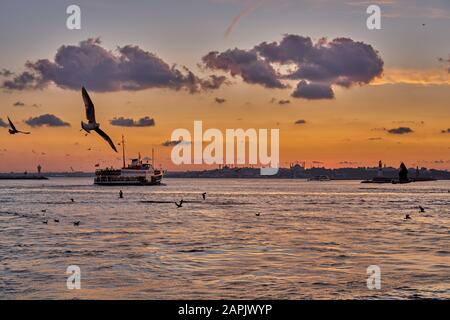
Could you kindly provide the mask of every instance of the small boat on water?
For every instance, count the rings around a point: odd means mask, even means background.
[[[114,186],[133,186],[156,185],[160,185],[163,175],[163,171],[154,168],[154,152],[152,152],[152,164],[147,162],[145,163],[140,159],[140,155],[137,159],[132,159],[129,165],[125,167],[125,143],[122,136],[123,160],[123,168],[119,169],[109,168],[96,170],[95,174],[94,183],[95,185]]]

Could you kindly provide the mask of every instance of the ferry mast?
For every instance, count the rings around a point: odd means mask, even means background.
[[[125,161],[125,146],[124,135],[122,135],[122,143],[121,141],[122,145],[123,161],[123,168],[127,167],[126,166]]]

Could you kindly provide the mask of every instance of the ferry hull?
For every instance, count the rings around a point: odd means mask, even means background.
[[[94,185],[109,186],[143,186],[160,185],[161,183],[162,176],[156,176],[149,180],[144,181],[132,180],[128,180],[130,181],[118,179],[116,180],[110,180],[106,181],[101,179],[95,179],[94,181]]]

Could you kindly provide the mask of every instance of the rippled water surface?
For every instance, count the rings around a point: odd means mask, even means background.
[[[263,299],[267,298],[280,299],[450,298],[450,181],[403,185],[366,185],[355,182],[310,182],[291,180],[166,179],[164,187],[123,187],[124,199],[118,199],[119,187],[94,187],[90,178],[56,178],[46,181],[0,181],[0,299],[96,298],[101,299],[201,299],[212,298]],[[81,269],[81,290],[68,290],[66,286],[66,267],[77,264]],[[368,291],[366,269],[370,264],[381,267],[381,291]],[[182,208],[177,208],[172,201],[186,200]],[[418,204],[426,208],[426,213],[419,213]],[[206,201],[201,198],[201,192],[207,192]],[[411,214],[412,220],[404,220],[405,214]],[[80,221],[80,226],[74,226],[73,221]]]

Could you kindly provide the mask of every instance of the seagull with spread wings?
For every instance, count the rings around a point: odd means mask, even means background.
[[[30,134],[30,132],[26,132],[17,130],[13,123],[12,122],[8,116],[8,120],[10,125],[10,129],[8,130],[11,135],[19,133],[24,134]]]
[[[82,95],[85,106],[88,123],[81,122],[82,131],[83,129],[89,134],[92,129],[101,136],[105,140],[106,140],[114,151],[117,152],[116,148],[110,137],[103,131],[99,128],[100,124],[96,122],[95,117],[95,110],[94,105],[87,92],[83,86],[82,89]]]

